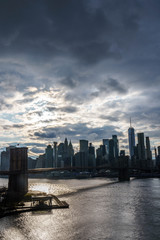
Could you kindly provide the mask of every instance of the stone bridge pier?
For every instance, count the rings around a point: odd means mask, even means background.
[[[127,156],[122,156],[124,157],[119,157],[119,178],[118,176],[119,181],[128,181],[130,180],[129,165],[129,157]]]
[[[8,192],[10,196],[14,197],[18,196],[23,195],[28,192],[28,156],[27,152],[28,148],[26,147],[21,147],[17,146],[15,147],[11,147],[10,150],[10,171],[8,187]]]

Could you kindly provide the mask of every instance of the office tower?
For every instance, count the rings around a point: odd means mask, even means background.
[[[63,158],[64,162],[64,167],[71,167],[72,165],[72,160],[74,153],[73,147],[71,141],[70,141],[69,145],[68,142],[67,138],[65,138],[64,147],[64,160]]]
[[[138,141],[138,158],[141,160],[145,160],[145,152],[144,137],[144,133],[137,133]]]
[[[58,163],[57,164],[58,155],[57,142],[54,142],[53,153],[53,167],[57,167]]]
[[[107,156],[109,153],[109,139],[103,139],[103,144],[105,147],[105,151]]]
[[[20,193],[21,194],[26,193],[28,190],[28,173],[27,175],[28,167],[28,155],[27,153],[28,149],[27,147],[23,147],[17,146],[15,147],[10,147],[10,171],[14,173],[9,176],[8,190],[10,194],[11,193],[15,195]]]
[[[68,156],[68,142],[67,138],[65,138],[64,145],[64,158],[67,158]]]
[[[138,159],[138,143],[135,147],[134,145],[134,158],[137,159]]]
[[[129,148],[130,158],[131,160],[134,155],[135,140],[135,134],[134,129],[131,125],[131,118],[130,120],[130,128],[128,130],[128,134]]]
[[[10,149],[16,147],[14,146],[10,146],[6,148],[6,151],[2,151],[1,154],[1,170],[5,170],[8,171],[10,167]]]
[[[88,158],[88,166],[91,167],[95,167],[96,165],[95,153],[95,149],[92,144],[93,143],[89,143],[89,148],[88,153],[89,151]]]
[[[64,151],[65,153],[64,148],[64,143],[60,143],[58,146],[57,153],[57,167],[64,167]]]
[[[51,145],[48,145],[46,149],[45,150],[45,157],[46,161],[45,162],[45,166],[46,168],[53,167],[53,149]]]
[[[89,154],[91,154],[95,156],[95,149],[92,144],[93,143],[89,143],[89,150],[88,148]]]
[[[114,158],[114,143],[113,139],[109,139],[109,159],[111,162]]]
[[[68,153],[69,157],[73,157],[74,155],[74,151],[73,146],[71,142],[71,139],[68,146]]]
[[[80,145],[80,160],[82,168],[83,169],[84,168],[85,170],[88,166],[88,141],[86,140],[81,140],[79,141]]]
[[[119,153],[119,145],[117,137],[117,135],[112,135],[112,137],[114,145],[114,158],[117,159],[118,159]]]
[[[158,146],[158,156],[160,156],[160,146]]]
[[[88,140],[81,140],[79,141],[80,143],[80,152],[88,152]]]
[[[66,137],[64,143],[60,143],[57,148],[57,167],[70,167],[72,166],[72,162],[74,154],[74,150],[71,142],[71,140],[68,145],[68,141]]]
[[[37,162],[38,161],[30,157],[28,157],[28,169],[34,169],[36,166]]]
[[[3,171],[7,170],[5,171],[9,170],[9,159],[10,161],[9,151],[2,151],[1,154],[1,170],[5,170]]]
[[[36,160],[36,164],[35,168],[45,168],[45,160],[46,162],[45,154],[43,154],[39,155],[39,156]]]
[[[120,150],[120,154],[121,158],[123,156],[125,156],[125,150]]]
[[[155,160],[157,157],[157,151],[156,147],[154,148],[155,154]]]
[[[152,158],[152,154],[150,148],[150,142],[149,137],[146,137],[146,159],[151,160]]]
[[[103,165],[103,159],[102,146],[104,145],[102,145],[97,149],[96,150],[96,165],[98,166]]]

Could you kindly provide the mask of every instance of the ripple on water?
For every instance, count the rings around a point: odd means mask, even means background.
[[[35,191],[42,192],[48,194],[60,195],[76,192],[76,190],[69,188],[67,185],[63,184],[52,184],[52,185],[49,183],[30,183],[29,186],[29,191]]]

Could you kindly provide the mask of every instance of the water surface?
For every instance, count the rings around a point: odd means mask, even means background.
[[[36,240],[75,240],[79,239],[86,240],[101,240],[105,239],[116,240],[134,239],[145,240],[160,240],[160,179],[147,179],[135,180],[128,182],[120,183],[115,180],[103,179],[98,178],[96,179],[74,180],[44,180],[36,179],[30,180],[30,190],[41,191],[59,196],[61,200],[66,200],[70,205],[70,209],[60,209],[52,210],[51,214],[41,214],[25,213],[15,216],[11,216],[0,219],[0,239],[5,240],[29,240],[27,239]],[[0,179],[0,185],[3,186],[7,185],[7,179]]]

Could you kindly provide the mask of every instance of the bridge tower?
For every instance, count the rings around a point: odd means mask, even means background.
[[[28,192],[28,172],[27,174],[28,168],[28,156],[27,152],[28,148],[26,147],[20,147],[18,144],[18,146],[10,148],[10,171],[8,187],[8,191],[9,195],[13,196],[17,196],[22,195]]]
[[[129,157],[127,156],[120,156],[119,159],[119,178],[118,176],[119,181],[128,181],[130,180],[129,169]]]

